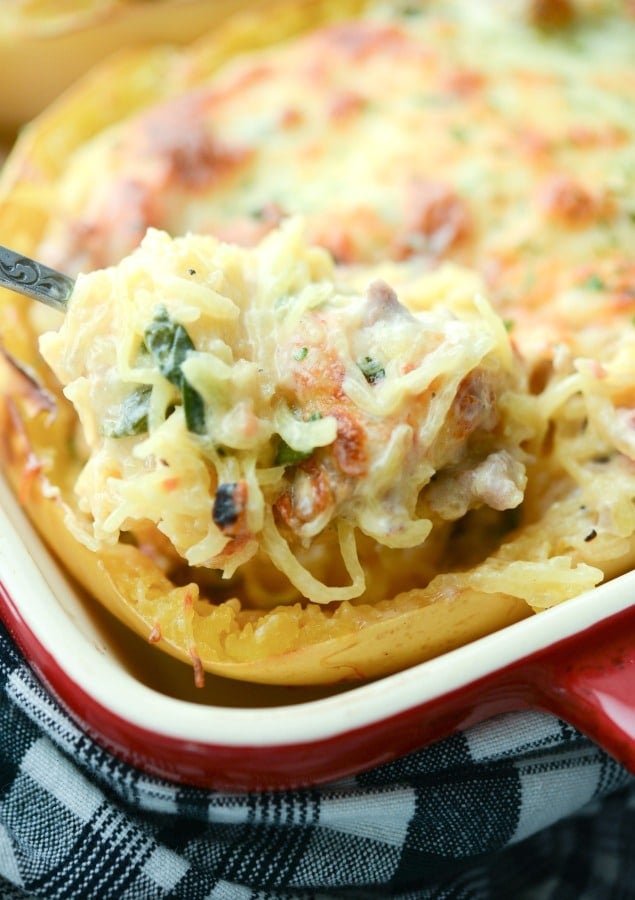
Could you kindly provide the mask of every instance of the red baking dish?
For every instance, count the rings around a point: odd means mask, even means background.
[[[635,570],[576,598],[442,656],[376,682],[328,690],[253,686],[209,676],[203,689],[194,687],[192,671],[129,633],[71,583],[30,525],[5,483],[0,481],[0,615],[39,677],[85,731],[115,755],[149,773],[192,785],[231,790],[282,789],[316,784],[345,777],[390,760],[499,713],[530,708],[548,710],[579,728],[635,773]]]

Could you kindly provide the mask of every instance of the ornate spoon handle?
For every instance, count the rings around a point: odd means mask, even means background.
[[[74,288],[74,281],[71,277],[67,276],[36,261],[0,245],[0,285],[31,298],[37,300],[63,312]]]

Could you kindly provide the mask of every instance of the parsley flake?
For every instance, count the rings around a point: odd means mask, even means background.
[[[385,370],[379,362],[371,357],[365,355],[357,364],[369,384],[373,384],[381,380],[385,377]]]

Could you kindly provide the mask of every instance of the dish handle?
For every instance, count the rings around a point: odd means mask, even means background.
[[[526,663],[523,674],[531,681],[538,705],[568,722],[593,740],[635,775],[635,604],[624,611],[601,622],[569,639],[552,646]]]

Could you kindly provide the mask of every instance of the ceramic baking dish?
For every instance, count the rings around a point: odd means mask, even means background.
[[[194,687],[191,669],[150,647],[114,620],[72,584],[33,530],[4,481],[0,481],[0,615],[37,674],[86,732],[115,755],[149,773],[189,784],[219,789],[250,790],[286,788],[316,784],[348,776],[390,760],[499,713],[528,708],[548,709],[581,730],[635,772],[635,571],[576,598],[435,659],[372,683],[332,690],[253,686],[208,676],[204,688]]]

